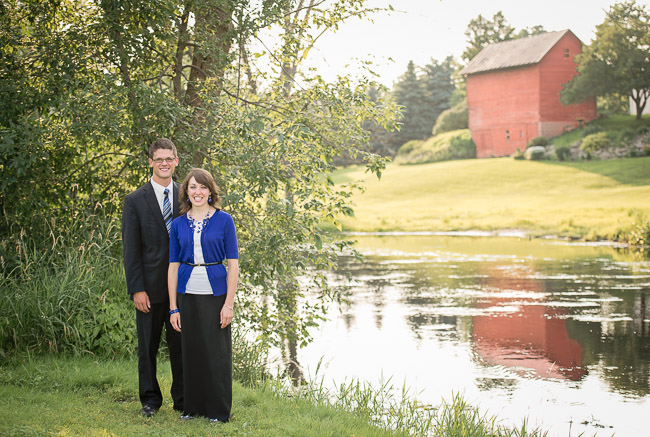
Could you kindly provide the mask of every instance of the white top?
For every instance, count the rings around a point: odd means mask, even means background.
[[[189,279],[186,286],[186,293],[191,294],[213,294],[212,288],[208,278],[206,266],[198,266],[193,268]],[[205,263],[202,251],[201,241],[202,223],[196,223],[194,231],[194,264]]]
[[[163,210],[164,192],[165,188],[169,190],[168,194],[170,203],[173,209],[173,179],[166,187],[161,185],[157,183],[151,177],[151,182],[162,213]]]

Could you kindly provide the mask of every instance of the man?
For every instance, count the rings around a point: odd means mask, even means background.
[[[172,373],[171,394],[175,410],[183,412],[183,397],[181,339],[180,334],[171,327],[169,320],[169,300],[167,282],[169,251],[169,229],[172,219],[178,215],[178,193],[180,185],[172,180],[172,176],[179,161],[175,145],[170,140],[162,138],[152,143],[149,149],[149,164],[153,172],[151,180],[125,197],[122,220],[123,258],[128,292],[135,305],[138,342],[139,395],[142,406],[140,414],[146,417],[152,417],[162,405],[162,395],[156,375],[156,359],[161,337],[163,325],[169,350]]]

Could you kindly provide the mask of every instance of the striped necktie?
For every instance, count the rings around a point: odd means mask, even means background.
[[[164,192],[163,207],[163,217],[166,224],[167,230],[169,234],[171,226],[172,218],[172,210],[170,202],[168,192],[169,194],[169,189],[165,188]]]

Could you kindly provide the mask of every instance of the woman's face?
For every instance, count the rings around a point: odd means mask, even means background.
[[[191,177],[188,184],[187,193],[189,199],[192,205],[198,207],[204,206],[208,201],[210,195],[210,191],[208,187],[197,182],[194,177]]]

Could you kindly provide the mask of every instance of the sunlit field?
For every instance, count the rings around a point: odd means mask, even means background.
[[[355,217],[343,219],[344,229],[356,231],[447,231],[520,229],[535,235],[555,235],[577,237],[613,237],[617,232],[629,228],[638,212],[650,213],[650,157],[605,161],[589,161],[573,163],[556,163],[513,160],[509,158],[452,161],[414,166],[388,165],[380,180],[365,173],[362,167],[351,167],[334,172],[334,180],[339,183],[355,180],[364,180],[365,192],[357,194],[353,197]]]

